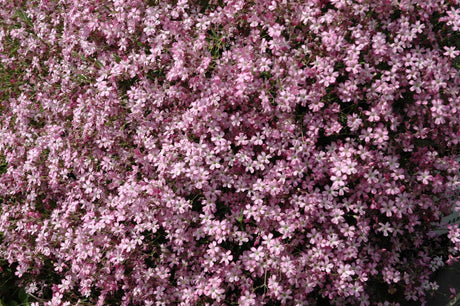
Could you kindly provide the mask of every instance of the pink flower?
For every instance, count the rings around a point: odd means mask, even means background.
[[[381,222],[379,223],[380,227],[379,226],[378,231],[383,232],[384,237],[385,236],[388,236],[388,233],[392,233],[393,232],[393,228],[391,228],[389,223],[388,222],[382,223]]]
[[[452,299],[456,297],[457,295],[457,293],[456,288],[454,288],[450,287],[449,290],[451,294],[449,298]]]
[[[256,294],[248,292],[244,293],[246,294],[241,295],[241,296],[238,301],[240,305],[245,306],[249,306],[258,304],[256,302]]]
[[[255,260],[255,261],[259,261],[263,258],[265,257],[265,253],[263,251],[263,247],[259,246],[258,248],[252,247],[251,250],[251,254],[248,256],[251,258]]]
[[[422,184],[426,185],[429,184],[429,181],[432,180],[433,176],[431,176],[428,170],[426,170],[424,171],[419,173],[418,177],[417,175],[417,180],[421,181],[422,183]]]
[[[443,55],[447,56],[453,59],[460,55],[460,51],[455,49],[455,47],[452,47],[444,46],[444,50],[446,50],[444,54]]]
[[[115,304],[179,305],[240,303],[245,305],[313,303],[318,294],[331,304],[370,305],[387,303],[368,285],[373,278],[397,287],[408,299],[422,301],[438,285],[426,279],[446,261],[455,261],[460,245],[459,227],[448,226],[449,248],[440,246],[435,225],[454,209],[460,164],[458,160],[460,98],[458,92],[457,50],[452,39],[459,24],[457,0],[439,2],[385,1],[282,1],[156,1],[127,0],[101,1],[12,1],[1,0],[0,16],[0,193],[2,197],[0,259],[16,266],[23,285],[39,297],[51,289],[54,299],[48,303],[66,305],[84,298],[92,305]],[[49,270],[61,273],[61,279],[46,276]]]

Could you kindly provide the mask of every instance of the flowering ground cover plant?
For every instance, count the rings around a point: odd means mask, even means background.
[[[253,1],[29,0],[0,0],[0,156],[1,160],[0,257],[14,267],[16,275],[27,293],[59,306],[78,303],[137,305],[307,304],[364,305],[424,300],[437,286],[429,276],[446,262],[460,256],[460,227],[450,226],[447,238],[433,234],[443,216],[458,207],[460,118],[459,77],[459,36],[460,16],[459,0],[365,0]]]

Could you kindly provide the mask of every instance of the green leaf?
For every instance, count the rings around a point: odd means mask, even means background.
[[[241,209],[240,215],[237,220],[240,224],[241,223],[243,222],[243,209]]]
[[[21,20],[22,20],[26,23],[31,27],[33,28],[33,24],[32,22],[25,12],[21,9],[16,9],[17,14]]]
[[[105,67],[104,66],[104,64],[98,60],[96,60],[96,64],[101,68]]]
[[[75,76],[83,82],[88,82],[88,78],[84,75],[82,74],[78,74]]]
[[[18,295],[19,299],[21,302],[22,303],[26,301],[27,301],[28,297],[27,293],[25,292],[24,288],[20,288],[22,289],[19,289]]]
[[[0,165],[0,174],[3,174],[7,172],[7,166],[8,166],[5,162],[1,164]]]
[[[119,63],[121,62],[121,57],[116,54],[113,54],[113,56],[116,62]]]

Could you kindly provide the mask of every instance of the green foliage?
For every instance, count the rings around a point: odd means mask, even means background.
[[[14,274],[15,268],[14,266],[9,266],[7,262],[0,260],[0,267],[1,270],[0,275],[0,306],[4,305],[7,306],[25,306],[30,305],[30,296],[26,293],[24,288],[19,288],[17,285],[17,280]]]
[[[0,175],[6,173],[7,171],[7,166],[8,166],[6,162],[4,157],[2,156],[0,159]]]
[[[33,24],[29,17],[27,15],[24,11],[25,10],[20,9],[16,9],[16,13],[19,18],[29,26],[33,28]]]
[[[229,46],[226,42],[224,34],[222,34],[223,30],[222,26],[219,26],[219,27],[215,29],[211,29],[207,31],[208,36],[207,34],[208,49],[213,59],[217,59],[221,57],[222,53],[229,48]]]

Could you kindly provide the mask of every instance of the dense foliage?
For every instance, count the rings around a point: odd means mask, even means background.
[[[0,257],[12,264],[27,293],[50,301],[49,305],[74,304],[79,300],[99,304],[189,305],[206,303],[251,305],[324,303],[362,305],[409,300],[421,300],[438,286],[428,279],[433,271],[460,254],[460,228],[449,227],[448,243],[434,233],[442,217],[458,205],[460,120],[459,33],[460,17],[459,0],[364,0],[252,1],[30,0],[0,0],[0,156],[1,160]]]

